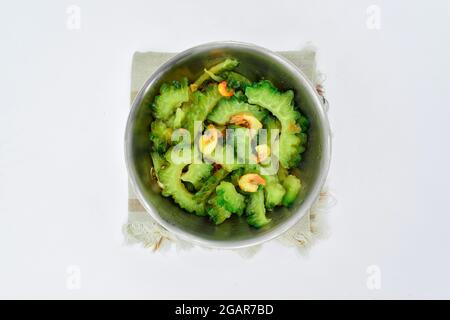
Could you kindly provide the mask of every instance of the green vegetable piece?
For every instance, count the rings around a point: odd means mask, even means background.
[[[269,81],[265,80],[246,88],[245,93],[248,98],[249,103],[258,105],[270,111],[280,122],[281,126],[280,141],[279,146],[280,162],[284,167],[289,168],[297,166],[301,159],[300,153],[301,139],[299,135],[301,129],[297,121],[300,117],[300,113],[294,109],[293,102],[293,91],[290,90],[283,93],[279,92]]]
[[[296,167],[300,162],[302,158],[301,153],[305,150],[301,143],[301,137],[297,134],[287,133],[282,130],[280,135],[279,142],[279,149],[280,161],[281,165],[285,166],[288,168]]]
[[[280,164],[278,171],[278,178],[281,183],[284,182],[284,181],[289,174],[288,170],[282,166]]]
[[[264,118],[263,125],[267,130],[281,130],[281,124],[278,120],[278,119],[273,116],[269,115],[268,116]]]
[[[209,197],[215,190],[215,189],[220,182],[229,174],[229,172],[222,168],[218,170],[204,182],[201,188],[194,196],[194,200],[195,200],[199,203],[205,203],[206,201]]]
[[[204,72],[208,74],[210,78],[217,82],[219,82],[223,81],[223,78],[219,76],[216,75],[210,71],[206,69],[204,69]]]
[[[304,116],[301,116],[299,120],[299,122],[302,132],[306,132],[309,127],[310,124],[308,118]]]
[[[203,155],[205,161],[206,161],[220,165],[222,168],[228,172],[232,172],[232,171],[237,169],[243,165],[236,162],[236,158],[235,160],[233,145],[231,148],[226,148],[226,145],[223,145],[223,141],[220,137],[218,144],[212,153],[207,155]],[[229,154],[226,153],[229,152]]]
[[[152,149],[160,153],[164,153],[168,148],[171,142],[172,129],[168,127],[162,120],[156,120],[151,123],[150,135],[150,139],[152,143]]]
[[[246,208],[247,222],[252,226],[258,228],[262,227],[270,222],[270,219],[267,218],[265,214],[266,210],[264,204],[264,192],[261,187],[257,192],[249,194],[249,201]]]
[[[177,164],[170,161],[170,156],[166,154],[166,158],[169,162],[167,166],[160,170],[159,175],[159,179],[163,186],[162,195],[167,197],[171,196],[178,205],[182,208],[189,212],[194,212],[198,215],[205,215],[205,210],[204,203],[196,201],[193,194],[188,191],[184,185],[181,180],[181,176],[184,168],[187,164],[181,163]],[[171,149],[167,152],[170,153]]]
[[[203,180],[204,180],[211,175],[212,169],[212,165],[208,163],[194,163],[189,165],[188,170],[188,171],[183,174],[182,174],[181,178],[183,181],[192,183],[196,190],[200,189]]]
[[[194,126],[196,121],[203,122],[211,111],[222,97],[218,91],[217,85],[212,85],[207,87],[204,93],[197,91],[192,94],[192,100],[188,107],[186,108],[187,110],[183,123],[183,127],[187,128],[191,135],[192,139],[194,139]]]
[[[212,111],[208,115],[207,119],[212,122],[219,125],[224,125],[229,122],[230,118],[234,115],[244,113],[251,114],[256,118],[261,121],[268,114],[267,110],[255,105],[251,105],[244,102],[239,101],[236,97],[233,97],[229,99],[222,99]]]
[[[231,216],[232,213],[228,211],[222,207],[214,205],[209,208],[208,207],[207,213],[210,218],[214,223],[214,224],[218,225],[222,223]]]
[[[236,72],[232,71],[227,71],[222,73],[222,76],[226,79],[228,87],[233,89],[236,90],[241,89],[245,89],[246,86],[251,85],[251,81],[249,79],[242,75]]]
[[[234,95],[231,97],[238,100],[239,101],[247,103],[248,101],[247,97],[243,92],[239,90],[240,91],[235,91]]]
[[[283,198],[282,203],[284,206],[288,207],[292,205],[297,197],[298,194],[301,188],[301,183],[299,179],[295,176],[293,175],[288,175],[283,182],[283,185],[286,190],[286,193]]]
[[[233,184],[229,182],[223,181],[216,187],[216,201],[217,205],[222,207],[228,211],[237,215],[241,216],[244,211],[246,205],[245,202],[245,197],[237,192]]]
[[[307,134],[303,132],[301,132],[300,135],[302,145],[306,145],[308,138]]]
[[[244,165],[250,165],[250,156],[251,158],[253,153],[252,151],[255,146],[255,140],[252,138],[250,129],[238,127],[233,130],[233,135],[229,138],[233,139],[235,144],[236,158],[237,162]]]
[[[231,172],[230,179],[231,183],[235,186],[238,186],[239,179],[243,174],[244,176],[245,169],[242,167],[238,167],[240,168],[237,168],[233,171]]]
[[[156,96],[154,100],[153,107],[154,114],[157,119],[168,120],[170,117],[181,104],[189,100],[189,91],[188,82],[187,78],[183,78],[181,82],[175,81],[170,84],[165,83],[161,86],[160,91],[160,95]]]
[[[276,141],[274,136],[272,138],[272,134],[278,134],[279,136],[281,129],[281,123],[274,116],[270,115],[268,115],[268,116],[264,118],[263,125],[264,129],[268,130],[267,131],[267,137],[266,139],[267,143],[271,149],[273,148],[272,143]],[[274,138],[274,141],[271,139]],[[273,131],[276,130],[278,131]]]
[[[171,116],[167,122],[168,126],[169,126],[174,129],[177,129],[181,127],[185,116],[185,112],[181,107],[176,109],[175,113]]]
[[[215,75],[219,74],[225,71],[231,70],[238,66],[239,62],[237,60],[233,59],[227,59],[223,61],[214,66],[207,70],[209,72],[205,72],[192,84],[191,85],[191,89],[193,92],[197,90],[202,84],[210,78],[211,73]]]
[[[151,152],[151,156],[153,167],[155,171],[157,178],[159,173],[159,172],[167,163],[165,159],[159,153],[155,152]]]
[[[265,204],[267,209],[272,209],[276,206],[281,204],[284,196],[286,192],[285,188],[278,182],[278,178],[275,174],[271,176],[263,176],[266,182],[266,185],[264,189],[265,200]]]

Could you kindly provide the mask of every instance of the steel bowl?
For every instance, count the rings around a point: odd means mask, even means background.
[[[274,238],[282,234],[297,223],[308,211],[318,197],[327,175],[330,159],[331,147],[329,123],[321,100],[313,85],[294,64],[277,54],[267,49],[250,44],[229,41],[209,43],[194,47],[178,54],[162,65],[145,83],[133,102],[126,127],[125,140],[125,154],[129,177],[140,202],[152,217],[165,228],[180,238],[199,245],[216,248],[239,248],[255,245]],[[150,147],[148,138],[149,128],[152,118],[149,106],[163,82],[179,79],[186,76],[192,81],[207,68],[221,61],[227,57],[233,57],[241,61],[237,70],[252,80],[267,79],[281,90],[293,89],[295,93],[295,103],[310,120],[309,138],[307,148],[298,171],[302,182],[302,189],[299,196],[293,206],[289,208],[281,207],[267,214],[272,220],[270,224],[258,229],[249,226],[243,218],[233,217],[222,224],[217,226],[209,222],[207,218],[195,216],[180,209],[171,199],[161,196],[156,182],[151,173]]]

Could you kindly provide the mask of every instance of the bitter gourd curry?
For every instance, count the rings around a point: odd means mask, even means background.
[[[309,122],[294,103],[294,92],[290,90],[282,92],[267,80],[253,82],[235,70],[239,63],[236,59],[226,59],[205,71],[192,83],[185,78],[162,85],[151,106],[153,118],[149,131],[154,176],[161,188],[162,196],[172,198],[174,202],[187,212],[201,216],[206,216],[215,224],[220,224],[234,216],[245,218],[249,225],[258,228],[270,223],[269,212],[278,206],[292,206],[302,188],[300,178],[291,172],[300,164],[306,146]],[[185,154],[182,158],[178,157],[180,152]]]

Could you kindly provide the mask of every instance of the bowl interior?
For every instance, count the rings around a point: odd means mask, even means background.
[[[323,172],[328,168],[328,125],[318,98],[311,85],[301,72],[283,59],[269,52],[253,46],[223,43],[209,46],[197,47],[179,55],[164,65],[148,80],[135,100],[130,116],[127,131],[126,142],[129,173],[142,203],[162,225],[183,237],[208,246],[229,247],[237,247],[253,244],[274,237],[303,216],[317,196],[323,182]],[[148,137],[150,124],[152,120],[149,106],[162,83],[167,81],[178,80],[185,75],[192,82],[203,70],[221,61],[228,56],[239,60],[240,64],[236,71],[240,72],[252,80],[268,79],[281,90],[293,89],[295,93],[295,102],[301,112],[307,116],[311,123],[308,135],[307,151],[303,154],[303,160],[297,172],[302,182],[302,191],[294,205],[290,208],[281,207],[267,214],[273,220],[270,224],[260,229],[251,228],[246,222],[244,217],[240,218],[234,215],[223,224],[216,226],[206,218],[187,213],[178,207],[171,199],[162,197],[159,193],[159,189],[151,174],[150,143]]]

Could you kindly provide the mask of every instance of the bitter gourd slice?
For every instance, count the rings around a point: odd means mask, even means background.
[[[288,207],[292,205],[297,197],[298,194],[301,188],[301,182],[297,177],[293,175],[288,175],[283,182],[283,185],[286,190],[286,193],[283,198],[282,203],[284,206]]]
[[[265,214],[266,212],[264,202],[264,192],[261,186],[257,191],[249,195],[249,200],[246,208],[247,222],[252,226],[258,228],[262,227],[270,222],[270,219],[267,218]]]
[[[156,175],[157,177],[159,172],[167,163],[164,157],[162,156],[157,152],[151,152],[151,157],[154,170],[155,170]]]
[[[208,72],[203,72],[201,76],[190,86],[191,89],[194,93],[206,80],[210,79],[210,75],[211,73],[216,75],[222,73],[222,72],[231,70],[238,66],[239,62],[235,59],[227,59],[223,61],[208,69]]]
[[[289,174],[288,170],[282,166],[280,164],[278,171],[278,179],[282,184],[286,178]]]
[[[301,127],[301,131],[304,132],[306,132],[309,127],[310,124],[308,118],[302,115],[299,120],[299,123]]]
[[[206,88],[205,93],[197,91],[192,94],[192,100],[189,105],[186,109],[186,114],[183,121],[183,127],[187,129],[190,133],[193,140],[194,138],[194,126],[196,121],[203,122],[212,109],[216,106],[217,102],[222,98],[218,90],[217,85],[211,85]]]
[[[181,179],[186,182],[189,182],[193,184],[194,188],[198,190],[201,186],[202,181],[211,175],[212,167],[212,165],[208,163],[193,163],[188,166],[188,171],[182,174]]]
[[[263,122],[264,128],[268,130],[268,131],[273,130],[281,130],[281,124],[274,116],[268,115],[269,116],[265,117]]]
[[[248,98],[249,103],[258,105],[268,110],[280,121],[281,129],[279,146],[280,160],[281,164],[287,168],[293,167],[297,165],[301,159],[300,153],[301,151],[301,139],[298,134],[300,133],[301,129],[297,121],[301,116],[299,112],[294,109],[293,100],[294,92],[290,90],[282,93],[267,80],[264,80],[246,88],[245,93]]]
[[[175,81],[171,83],[165,83],[161,86],[159,95],[155,97],[153,105],[152,105],[155,116],[157,119],[168,120],[170,117],[181,104],[189,100],[189,91],[188,82],[187,78],[183,78],[181,82]]]
[[[228,99],[222,99],[212,111],[208,115],[207,119],[219,125],[224,125],[229,121],[232,116],[238,114],[243,113],[247,113],[252,115],[260,121],[268,114],[267,110],[255,105],[251,105],[247,103],[240,101],[235,97]]]
[[[185,116],[185,112],[182,107],[176,109],[175,113],[171,115],[167,122],[167,125],[174,129],[177,129],[181,127]]]
[[[281,204],[284,196],[286,192],[285,188],[280,184],[276,175],[271,175],[269,176],[263,176],[264,180],[265,178],[266,184],[264,190],[265,200],[265,204],[267,209],[272,209],[276,206]]]
[[[238,186],[238,182],[240,177],[243,175],[244,175],[245,170],[244,167],[240,167],[231,172],[230,177],[230,181],[234,186]]]
[[[222,77],[226,79],[228,87],[234,89],[235,91],[239,89],[245,89],[246,86],[251,85],[251,81],[247,78],[239,73],[232,71],[226,71],[221,74]]]
[[[159,171],[159,179],[163,186],[162,195],[167,197],[171,196],[178,205],[182,208],[189,212],[194,212],[198,215],[205,215],[205,210],[204,203],[196,201],[193,194],[189,192],[181,181],[181,177],[183,170],[186,165],[185,163],[175,163],[170,160],[170,155],[166,154],[166,158],[168,161],[168,165]],[[170,149],[167,153],[171,153]]]
[[[234,146],[225,146],[220,143],[216,147],[212,153],[208,155],[204,155],[204,160],[221,166],[225,170],[228,172],[232,172],[232,171],[237,169],[243,165],[239,163],[238,164],[235,158],[234,151]]]
[[[256,142],[256,141],[252,136],[253,132],[249,129],[240,127],[236,127],[226,136],[228,145],[232,147],[235,151],[235,160],[236,164],[242,165],[251,164],[251,159]],[[256,163],[255,159],[252,163]]]
[[[279,121],[274,116],[270,115],[268,115],[268,116],[264,118],[263,123],[264,129],[266,129],[266,141],[261,143],[267,143],[270,148],[271,148],[273,153],[277,154],[279,150],[280,149],[277,149],[279,145],[279,137],[281,129],[281,125]]]
[[[228,211],[222,207],[214,204],[214,200],[212,200],[213,205],[208,208],[207,213],[213,223],[217,225],[222,223],[231,216],[232,213]]]
[[[152,149],[160,153],[164,153],[169,146],[171,141],[172,129],[167,126],[162,120],[156,120],[152,122],[150,130],[150,139],[152,142]]]
[[[233,184],[229,182],[223,181],[216,187],[216,204],[221,207],[232,213],[234,213],[240,216],[244,211],[246,205],[245,202],[245,197],[237,192]]]
[[[215,189],[220,182],[229,174],[229,172],[222,168],[220,168],[204,182],[201,188],[194,196],[194,200],[198,202],[199,203],[205,203],[206,201],[215,190]]]

